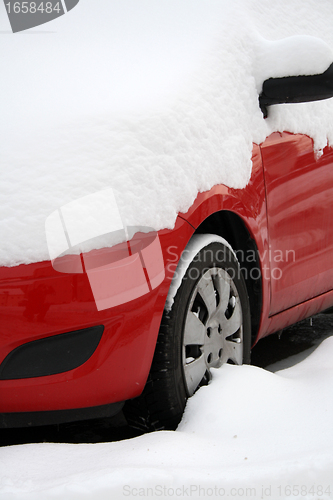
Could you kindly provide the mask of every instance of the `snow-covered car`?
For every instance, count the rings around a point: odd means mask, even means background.
[[[297,0],[290,1],[282,19],[264,2],[241,2],[243,13],[223,1],[193,1],[143,2],[118,4],[104,0],[95,5],[92,1],[81,2],[67,17],[53,21],[58,30],[56,37],[10,38],[7,51],[10,64],[2,97],[6,126],[2,129],[3,147],[0,270],[0,427],[17,427],[113,415],[123,409],[130,424],[148,430],[177,428],[188,398],[212,379],[212,370],[226,363],[250,363],[251,347],[263,337],[333,306],[333,196],[333,128],[332,124],[333,68],[332,5],[328,1],[314,19],[310,0],[308,13],[300,23]],[[274,27],[274,39],[262,38]],[[24,92],[20,88],[23,71],[26,79]],[[189,16],[184,30],[183,13]]]

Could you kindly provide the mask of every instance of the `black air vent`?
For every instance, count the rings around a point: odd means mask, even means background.
[[[87,361],[95,351],[103,334],[104,326],[100,325],[94,327],[70,332],[49,337],[23,344],[12,351],[8,354],[0,366],[0,380],[20,379],[52,375],[68,371],[78,367]]]

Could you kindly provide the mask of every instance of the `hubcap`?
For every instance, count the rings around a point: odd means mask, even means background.
[[[239,295],[233,280],[227,272],[220,268],[211,268],[205,272],[198,282],[191,295],[185,322],[183,341],[183,366],[188,395],[192,395],[204,379],[207,381],[211,379],[210,367],[219,368],[223,363],[230,362],[237,364],[242,364],[243,356],[243,330],[242,326],[243,320]]]

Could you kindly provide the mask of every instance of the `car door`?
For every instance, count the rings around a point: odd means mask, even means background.
[[[266,190],[269,244],[271,291],[270,316],[333,289],[333,149],[327,147],[319,159],[314,152],[312,139],[304,135],[295,135],[288,133],[273,133],[261,146]]]

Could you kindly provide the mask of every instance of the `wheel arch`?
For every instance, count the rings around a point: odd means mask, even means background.
[[[209,233],[218,235],[226,239],[233,249],[238,259],[245,281],[249,298],[251,318],[251,332],[252,344],[254,344],[258,333],[262,310],[262,276],[260,270],[261,269],[258,249],[255,239],[252,237],[250,232],[242,218],[237,214],[228,210],[222,210],[209,215],[196,229],[194,234],[205,234]]]

